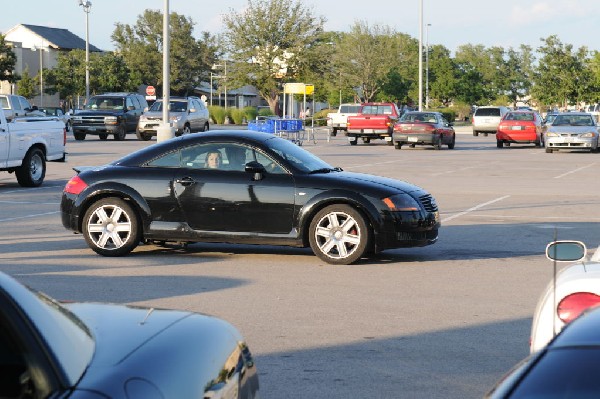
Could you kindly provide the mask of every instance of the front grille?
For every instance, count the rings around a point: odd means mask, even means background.
[[[435,200],[430,194],[426,194],[419,197],[419,201],[423,206],[426,211],[430,212],[434,212],[438,211],[438,209],[437,204]]]
[[[73,120],[73,124],[98,125],[104,125],[105,123],[105,117],[103,116],[81,116],[79,117],[74,117]]]

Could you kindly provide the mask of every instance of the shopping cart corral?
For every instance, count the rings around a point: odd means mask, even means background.
[[[303,120],[294,118],[260,117],[253,121],[249,121],[248,126],[248,130],[261,132],[272,133],[278,136],[289,140],[301,146],[305,138],[305,132]]]

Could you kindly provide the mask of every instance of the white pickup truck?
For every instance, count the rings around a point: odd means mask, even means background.
[[[46,173],[46,161],[53,161],[64,162],[66,158],[65,146],[66,142],[66,132],[64,123],[57,118],[37,117],[19,117],[7,122],[4,113],[0,112],[0,171],[15,172],[18,183],[24,187],[36,187],[42,184]]]
[[[331,131],[331,136],[336,136],[338,130],[342,130],[347,131],[347,120],[348,116],[355,116],[358,114],[361,104],[355,103],[348,103],[340,105],[337,112],[327,114],[327,124]]]

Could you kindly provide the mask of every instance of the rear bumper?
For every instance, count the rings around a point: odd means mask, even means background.
[[[401,133],[393,133],[393,139],[394,143],[407,144],[432,144],[436,143],[439,139],[439,134],[435,133],[417,133],[413,134]]]

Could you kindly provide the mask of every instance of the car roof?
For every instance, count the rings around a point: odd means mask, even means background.
[[[566,326],[560,334],[549,344],[549,348],[559,348],[577,346],[600,346],[600,308],[596,307],[586,311],[578,318]]]

